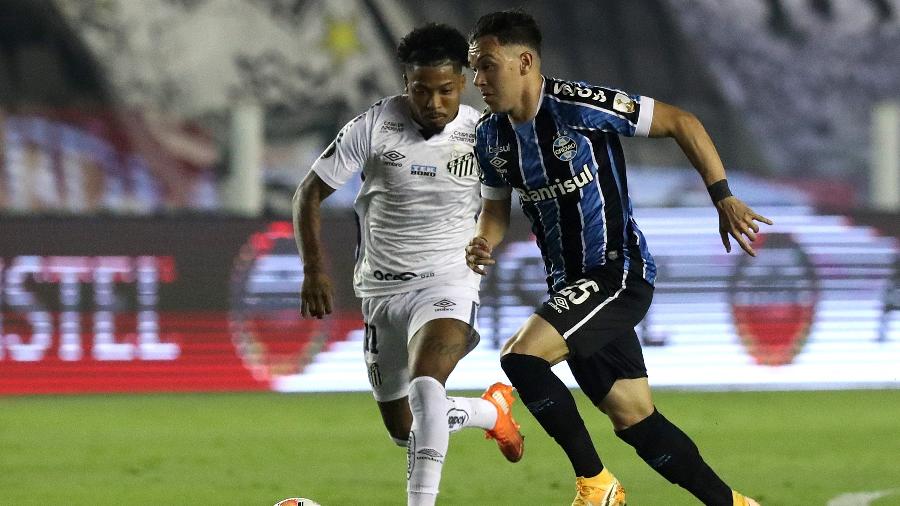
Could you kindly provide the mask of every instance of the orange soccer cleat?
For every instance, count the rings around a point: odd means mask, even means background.
[[[744,496],[736,491],[732,490],[733,498],[733,506],[760,506],[758,502],[751,498]]]
[[[508,385],[498,382],[489,387],[481,397],[490,402],[496,407],[498,414],[496,422],[493,429],[486,431],[486,438],[495,439],[501,452],[509,462],[518,462],[522,458],[524,451],[524,439],[519,430],[520,426],[516,422],[512,416],[511,407],[515,400],[512,394],[513,388]]]
[[[580,477],[576,477],[576,486],[577,494],[571,506],[626,506],[625,489],[620,483],[608,470],[604,468],[599,475],[590,478]]]

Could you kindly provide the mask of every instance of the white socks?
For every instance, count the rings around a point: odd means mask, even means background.
[[[408,506],[430,506],[435,504],[443,463],[449,445],[449,434],[466,427],[476,427],[489,430],[496,424],[497,412],[493,404],[481,398],[447,397],[445,389],[441,383],[434,378],[423,376],[411,380],[409,390],[409,402],[413,417],[412,425],[407,448],[408,468]]]
[[[448,402],[444,388],[439,381],[430,377],[417,377],[411,381],[409,389],[409,402],[413,417],[407,452],[408,466],[408,506],[430,506],[435,504],[444,459],[448,448],[449,436],[447,421]]]
[[[455,397],[448,397],[449,404],[447,413],[449,430],[452,433],[467,427],[474,427],[486,430],[490,430],[494,428],[498,416],[497,409],[492,403],[481,398]]]

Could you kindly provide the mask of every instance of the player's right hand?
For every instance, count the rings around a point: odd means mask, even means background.
[[[305,274],[300,294],[301,296],[301,316],[305,318],[313,317],[321,319],[326,315],[332,313],[333,291],[332,284],[328,275],[322,272],[314,272]]]
[[[466,248],[466,258],[467,266],[475,272],[481,275],[485,275],[486,273],[483,266],[489,265],[493,265],[497,262],[492,258],[492,248],[485,238],[479,236],[472,239]]]

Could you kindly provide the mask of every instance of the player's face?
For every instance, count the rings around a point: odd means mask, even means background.
[[[475,71],[474,84],[480,91],[483,99],[492,112],[498,113],[509,112],[515,107],[520,99],[524,81],[518,57],[520,46],[502,46],[496,36],[483,36],[470,43],[469,56],[470,67]]]
[[[465,76],[461,73],[455,72],[453,64],[439,66],[422,66],[408,67],[405,74],[406,80],[406,89],[414,118],[424,129],[432,131],[440,131],[457,116],[461,93],[465,85]]]

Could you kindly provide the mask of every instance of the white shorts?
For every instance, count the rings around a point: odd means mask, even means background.
[[[474,329],[479,303],[478,289],[471,287],[447,286],[439,285],[404,293],[362,299],[362,310],[365,327],[364,352],[369,380],[376,401],[387,402],[407,396],[409,383],[408,356],[408,342],[427,321],[444,318],[456,319],[464,322]],[[478,343],[478,335],[476,331],[470,350]]]

